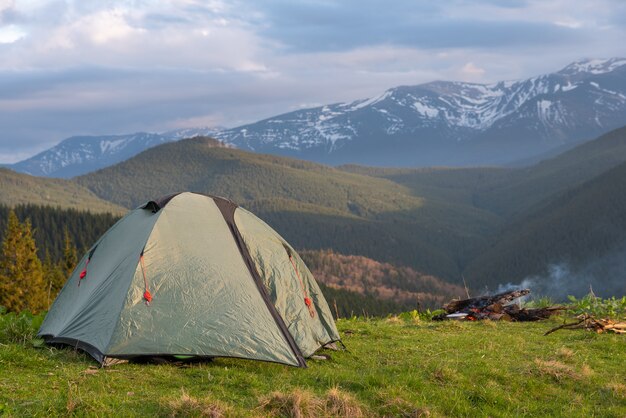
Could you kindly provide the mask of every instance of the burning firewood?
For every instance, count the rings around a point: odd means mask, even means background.
[[[530,289],[522,289],[498,294],[491,296],[484,296],[473,298],[457,300],[453,300],[449,302],[443,307],[448,313],[464,311],[466,309],[482,309],[495,304],[505,305],[519,298],[527,295],[530,293]]]
[[[514,301],[530,293],[529,288],[502,293],[491,296],[484,296],[473,298],[458,300],[452,300],[443,307],[445,313],[437,316],[433,319],[441,320],[448,319],[473,320],[481,320],[485,319],[513,321],[536,321],[549,318],[553,314],[567,308],[560,306],[542,308],[522,308],[517,304]]]
[[[611,332],[621,334],[626,334],[626,322],[616,322],[607,318],[601,319],[597,319],[588,314],[577,316],[577,321],[570,323],[565,323],[550,330],[545,333],[544,336],[561,329],[583,329],[598,332],[596,333]]]

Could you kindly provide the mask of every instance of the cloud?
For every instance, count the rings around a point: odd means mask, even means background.
[[[473,2],[412,2],[406,1],[388,2],[383,6],[379,0],[346,0],[339,2],[287,2],[278,0],[261,3],[260,9],[269,23],[262,28],[262,33],[284,44],[288,51],[339,51],[366,46],[391,44],[425,49],[471,47],[486,48],[571,42],[579,38],[580,34],[567,27],[559,26],[548,20],[539,20],[529,17],[522,9],[527,2],[513,2],[507,8],[499,4],[504,2],[479,1]]]
[[[10,44],[16,42],[21,39],[26,35],[26,32],[16,25],[8,25],[0,28],[0,44]]]
[[[558,26],[561,26],[573,29],[577,29],[583,27],[583,23],[579,21],[571,20],[565,20],[563,21],[554,21],[553,23]]]
[[[625,55],[621,40],[626,36],[626,8],[617,0],[558,0],[542,1],[452,0],[445,2],[420,0],[384,2],[380,0],[261,0],[254,2],[239,0],[156,0],[89,2],[74,0],[0,0],[0,155],[41,149],[74,134],[120,133],[141,130],[161,130],[186,124],[216,124],[234,126],[295,109],[302,103],[327,103],[371,97],[393,86],[417,84],[443,78],[485,82],[519,78],[554,71],[579,58]]]
[[[479,78],[485,73],[484,69],[477,66],[472,62],[467,62],[461,69],[460,74],[461,72],[462,78],[467,79]]]

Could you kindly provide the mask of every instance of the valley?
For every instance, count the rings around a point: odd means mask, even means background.
[[[314,260],[331,250],[335,253],[331,258],[347,281],[339,285],[335,275],[321,269],[317,271],[325,285],[405,305],[421,291],[421,302],[429,307],[461,293],[464,279],[472,292],[479,293],[506,284],[520,283],[528,277],[548,281],[551,266],[565,264],[579,282],[567,288],[578,296],[593,283],[593,289],[603,295],[625,291],[605,274],[616,275],[618,270],[586,267],[594,260],[618,255],[626,240],[626,225],[620,221],[626,208],[621,196],[626,160],[626,128],[620,128],[534,165],[519,168],[489,167],[382,168],[352,165],[335,167],[283,157],[248,152],[224,146],[214,139],[201,137],[166,143],[149,149],[123,162],[68,180],[54,180],[11,174],[14,178],[26,178],[48,189],[52,183],[70,186],[93,199],[80,198],[84,206],[99,212],[121,213],[122,208],[134,208],[148,200],[182,190],[225,196],[260,216],[297,248]],[[403,268],[412,271],[403,281],[421,284],[414,288],[394,282],[388,285],[374,284],[382,293],[367,291],[354,283],[372,274],[381,276],[381,265],[386,272],[383,276],[396,277]],[[30,203],[55,205],[33,195],[22,197],[6,188],[5,204]],[[419,277],[430,277],[443,284],[431,292],[425,289]],[[350,263],[365,266],[348,275],[345,269]],[[581,269],[586,271],[585,275],[574,274]]]

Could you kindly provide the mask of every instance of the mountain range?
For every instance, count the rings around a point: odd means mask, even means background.
[[[491,84],[439,81],[413,86],[402,86],[390,89],[377,97],[299,110],[231,129],[215,128],[189,128],[157,134],[143,132],[124,135],[84,136],[69,138],[48,150],[8,167],[16,171],[33,175],[67,178],[97,170],[122,161],[158,144],[197,135],[212,136],[233,147],[254,152],[278,155],[335,165],[344,164],[415,167],[440,165],[455,166],[530,164],[563,151],[626,124],[626,58],[612,58],[605,60],[585,60],[572,63],[558,72],[516,81],[504,81]]]
[[[208,128],[177,129],[162,134],[141,132],[130,134],[94,136],[77,136],[66,139],[55,146],[23,161],[8,166],[11,170],[37,176],[68,178],[103,168],[125,160],[149,148],[168,142],[201,135],[214,135],[215,129]]]
[[[558,72],[522,80],[482,84],[442,81],[393,88],[374,98],[295,111],[243,126],[218,132],[217,138],[240,149],[287,156],[333,164],[354,163],[379,166],[418,166],[451,165],[459,166],[506,164],[539,156],[556,149],[564,149],[626,124],[626,59],[613,58],[606,60],[588,60],[572,63]]]

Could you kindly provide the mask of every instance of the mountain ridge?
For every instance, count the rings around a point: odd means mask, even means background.
[[[190,137],[213,134],[216,129],[208,128],[188,128],[159,133],[138,132],[130,134],[90,136],[74,136],[66,139],[51,148],[20,162],[5,166],[8,168],[26,174],[49,177],[68,178],[94,171],[114,164],[132,157],[149,148],[168,142]]]
[[[614,58],[606,60],[577,61],[557,72],[521,80],[484,84],[448,81],[435,81],[419,85],[394,87],[375,97],[298,110],[239,127],[220,131],[215,134],[217,138],[240,149],[287,156],[332,164],[352,163],[379,166],[467,165],[504,164],[543,153],[560,146],[589,140],[609,130],[626,124],[626,59]]]
[[[416,85],[404,85],[391,88],[374,97],[288,112],[234,128],[187,128],[156,134],[141,132],[132,134],[72,137],[41,153],[7,167],[27,174],[67,178],[91,172],[127,159],[155,145],[193,136],[212,136],[231,146],[249,151],[279,155],[334,165],[349,164],[414,167],[440,165],[462,166],[515,164],[520,161],[533,161],[556,150],[569,148],[626,124],[626,58],[612,58],[603,60],[579,60],[568,65],[559,71],[525,79],[484,84],[467,82],[438,80]]]

